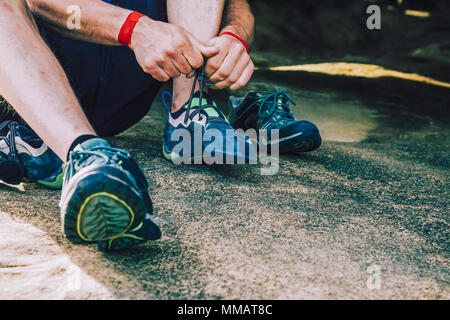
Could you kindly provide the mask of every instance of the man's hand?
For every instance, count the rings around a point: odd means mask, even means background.
[[[130,46],[135,53],[137,61],[145,72],[149,74],[155,79],[159,81],[167,81],[171,78],[176,78],[183,74],[191,77],[195,74],[195,70],[202,66],[204,57],[206,58],[214,56],[219,53],[219,49],[214,46],[207,46],[181,27],[171,24],[155,21],[147,17],[143,17],[138,22],[133,33]]]
[[[245,86],[250,79],[254,71],[254,65],[244,46],[240,41],[233,37],[228,35],[222,35],[224,36],[212,38],[207,44],[219,48],[219,53],[208,60],[206,66],[206,73],[210,81],[214,83],[214,88],[223,89],[228,87],[232,90],[236,90]]]

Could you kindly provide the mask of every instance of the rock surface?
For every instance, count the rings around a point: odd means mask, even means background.
[[[73,246],[61,234],[58,204],[60,194],[27,183],[18,188],[0,184],[0,298],[13,299],[33,298],[204,299],[449,299],[449,182],[450,118],[449,113],[450,89],[393,77],[370,78],[299,71],[270,71],[266,67],[321,62],[344,62],[377,64],[393,70],[417,73],[449,82],[449,69],[444,22],[435,8],[436,20],[421,20],[411,17],[401,18],[411,30],[406,41],[400,41],[403,30],[394,30],[401,11],[387,13],[382,35],[351,33],[364,23],[360,5],[345,11],[347,19],[339,19],[338,1],[328,1],[321,7],[313,0],[306,2],[296,20],[290,18],[287,6],[281,6],[276,15],[286,20],[276,22],[267,0],[255,3],[259,19],[257,42],[253,56],[260,68],[246,90],[283,88],[297,101],[294,112],[299,119],[311,120],[317,124],[324,138],[323,146],[315,152],[299,156],[281,156],[279,174],[262,177],[259,166],[176,166],[164,160],[161,153],[162,135],[166,114],[158,101],[140,123],[111,141],[114,146],[129,150],[142,166],[150,182],[150,191],[155,207],[155,215],[163,231],[163,239],[122,253],[102,254],[94,246]],[[82,291],[73,291],[73,279],[67,270],[79,270]],[[295,48],[286,46],[288,37],[279,40],[276,34],[297,35]],[[226,93],[216,93],[218,102],[226,109]],[[286,53],[273,52],[274,47]]]
[[[165,112],[158,102],[140,123],[111,141],[115,146],[128,149],[140,163],[151,183],[150,191],[164,236],[160,241],[144,245],[123,253],[102,254],[93,246],[73,246],[61,235],[58,209],[59,193],[28,184],[19,189],[0,184],[1,221],[9,216],[33,226],[16,233],[9,230],[11,223],[2,224],[1,248],[8,248],[2,259],[0,296],[4,298],[55,298],[44,294],[53,285],[55,261],[61,253],[89,277],[77,298],[86,298],[179,299],[267,299],[338,298],[449,299],[449,216],[448,212],[449,144],[448,115],[445,110],[449,89],[395,79],[367,79],[326,76],[299,72],[257,71],[250,88],[284,87],[298,103],[295,112],[298,118],[313,120],[320,128],[326,140],[319,151],[299,156],[281,157],[279,173],[273,176],[261,176],[259,166],[175,166],[162,158],[161,149]],[[380,289],[369,289],[370,266],[380,269]],[[23,260],[34,272],[21,272],[11,277],[9,266]],[[31,293],[23,283],[35,279],[40,289]],[[39,232],[26,230],[40,228]]]

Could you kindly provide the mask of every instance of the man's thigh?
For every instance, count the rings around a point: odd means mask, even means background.
[[[124,47],[105,46],[66,38],[41,27],[43,37],[62,65],[81,104],[87,117],[99,135],[108,136],[117,134],[125,130],[140,120],[148,111],[154,98],[160,89],[161,84],[142,71],[136,60],[135,56],[131,49]],[[149,15],[152,19],[160,21],[167,21],[166,0],[111,0],[106,2]]]

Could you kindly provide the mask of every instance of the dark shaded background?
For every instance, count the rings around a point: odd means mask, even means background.
[[[262,55],[254,54],[258,66],[279,65],[290,59],[294,63],[309,63],[319,60],[334,60],[370,62],[407,71],[415,71],[444,80],[449,80],[450,46],[450,1],[403,0],[399,5],[397,0],[379,1],[347,0],[303,0],[299,1],[279,0],[249,0],[256,19],[256,35],[253,51]],[[382,30],[368,30],[366,26],[367,15],[366,10],[370,4],[380,5],[382,14]],[[431,13],[430,18],[421,18],[405,15],[404,10],[423,10]]]

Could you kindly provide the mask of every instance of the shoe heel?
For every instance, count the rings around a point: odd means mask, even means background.
[[[16,185],[20,184],[23,180],[24,176],[24,170],[18,159],[14,158],[9,158],[5,159],[0,159],[0,180],[8,184]]]

